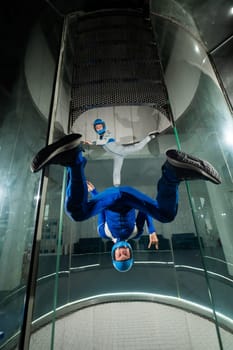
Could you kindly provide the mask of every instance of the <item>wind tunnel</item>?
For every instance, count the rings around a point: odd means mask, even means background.
[[[100,5],[89,3],[76,5],[51,2],[35,9],[33,25],[29,23],[23,52],[17,53],[22,60],[17,77],[11,75],[12,86],[5,84],[1,92],[3,122],[1,128],[1,168],[2,179],[0,215],[1,232],[0,251],[0,349],[133,349],[214,349],[229,349],[233,346],[232,259],[232,142],[232,102],[229,66],[224,54],[232,51],[230,2],[223,1],[213,7],[206,1],[199,4],[188,1],[139,1],[133,2],[109,1]],[[155,198],[157,184],[167,148],[176,148],[210,161],[220,173],[223,183],[218,186],[202,181],[182,183],[179,190],[179,208],[177,218],[170,224],[155,223],[160,249],[148,248],[148,235],[147,230],[139,240],[131,240],[135,262],[133,268],[123,275],[113,269],[111,261],[112,242],[97,237],[97,217],[79,223],[71,222],[64,212],[66,173],[62,167],[52,166],[37,174],[31,174],[29,167],[32,157],[40,148],[65,134],[81,132],[85,141],[96,142],[96,136],[92,124],[97,117],[103,119],[118,143],[125,144],[139,141],[154,129],[160,134],[141,150],[125,157],[120,184],[132,186]],[[100,146],[88,143],[84,147],[87,160],[86,175],[99,191],[113,184],[113,158]],[[220,32],[217,26],[224,23]],[[211,32],[209,25],[214,22]]]

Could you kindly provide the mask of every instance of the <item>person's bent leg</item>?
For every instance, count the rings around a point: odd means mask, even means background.
[[[109,188],[102,192],[94,196],[93,199],[88,200],[88,191],[84,172],[85,162],[84,162],[74,167],[68,167],[68,180],[67,184],[65,206],[65,210],[68,216],[75,221],[83,221],[97,215],[103,211],[114,206],[114,204],[118,201],[120,197],[120,193],[118,188],[114,187]]]
[[[117,203],[118,206],[123,205],[131,207],[139,210],[150,215],[159,221],[164,222],[169,222],[173,220],[177,214],[178,202],[178,189],[180,181],[189,180],[201,180],[210,181],[215,184],[221,184],[221,179],[217,171],[211,164],[206,161],[180,151],[174,150],[170,150],[166,152],[167,160],[162,167],[162,176],[159,181],[157,186],[158,190],[157,196],[155,200],[131,187],[120,187],[121,196]]]
[[[124,146],[120,145],[118,146],[122,147],[118,149],[118,154],[119,152],[122,156],[126,156],[133,153],[138,152],[144,148],[146,144],[147,144],[151,141],[151,137],[150,136],[146,136],[144,139],[139,142],[133,144],[123,145]]]
[[[119,156],[115,155],[113,159],[113,185],[116,186],[120,186],[121,182],[121,171],[123,164],[124,158],[121,156]]]
[[[144,139],[139,142],[134,143],[132,144],[124,145],[118,144],[115,142],[111,142],[104,145],[104,148],[106,151],[115,155],[121,156],[123,157],[128,155],[139,151],[143,149],[145,145],[151,141],[152,137],[148,135]]]
[[[111,142],[104,145],[104,149],[109,153],[113,155],[114,159],[113,170],[113,185],[118,187],[121,183],[121,170],[123,165],[124,157],[128,155],[136,152],[142,150],[145,145],[151,140],[151,136],[146,136],[142,141],[131,145],[124,145],[118,144],[114,142]]]
[[[121,198],[117,203],[119,207],[119,205],[126,206],[137,209],[146,214],[148,214],[158,221],[165,223],[172,221],[175,217],[177,213],[178,193],[178,185],[174,183],[167,188],[163,185],[166,185],[160,180],[158,187],[159,192],[156,199],[152,199],[152,198],[139,191],[134,188],[127,186],[123,186],[119,188],[121,193]]]
[[[86,164],[86,160],[83,156],[80,162],[71,167],[67,167],[67,185],[66,189],[65,208],[66,214],[71,218],[76,221],[81,221],[86,219],[88,207],[87,208],[88,198],[88,192],[85,174],[84,172],[84,168]]]
[[[121,183],[121,171],[123,164],[124,159],[122,155],[121,154],[121,149],[124,147],[121,145],[119,145],[114,142],[111,142],[106,144],[102,147],[110,154],[112,154],[113,158],[113,185],[115,186],[119,186]]]
[[[161,216],[167,218],[168,222],[172,221],[175,217],[177,213],[178,208],[179,194],[178,189],[180,182],[177,178],[174,171],[173,167],[169,167],[169,166],[166,162],[162,167],[162,175],[158,182],[157,187],[157,196],[156,198]]]
[[[118,188],[112,187],[96,195],[90,200],[88,200],[88,191],[86,179],[84,170],[86,163],[86,159],[80,154],[76,165],[67,168],[68,176],[66,192],[65,206],[65,210],[68,216],[75,221],[83,221],[88,219],[96,215],[114,205],[115,202],[119,199],[120,195]]]

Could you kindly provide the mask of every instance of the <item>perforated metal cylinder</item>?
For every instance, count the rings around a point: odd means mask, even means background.
[[[149,20],[144,18],[142,12],[133,10],[118,10],[101,11],[89,14],[78,16],[76,21],[72,26],[71,32],[73,36],[75,52],[72,86],[70,112],[71,124],[73,124],[80,114],[89,109],[107,106],[128,105],[146,105],[151,106],[157,109],[170,120],[167,96],[163,82],[157,47],[154,40],[153,31]]]

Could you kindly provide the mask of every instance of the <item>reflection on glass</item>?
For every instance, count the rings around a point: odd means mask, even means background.
[[[212,309],[216,305],[214,284],[219,277],[217,270],[217,262],[224,256],[218,218],[219,212],[228,214],[220,198],[222,190],[207,183],[198,182],[190,185],[190,199],[185,184],[180,185],[180,196],[179,211],[175,221],[169,224],[156,223],[160,247],[158,251],[148,251],[144,239],[132,244],[135,262],[133,269],[126,274],[120,274],[112,268],[111,261],[112,243],[97,237],[97,219],[93,218],[81,223],[72,222],[65,215],[63,223],[63,237],[60,261],[58,303],[60,305],[110,293],[128,293],[141,292],[173,296],[211,310],[213,320],[215,310],[222,325],[222,309]],[[161,52],[166,58],[165,77],[176,123],[181,148],[213,163],[225,179],[223,168],[226,167],[226,179],[230,180],[229,174],[229,162],[218,138],[220,122],[219,116],[224,115],[223,119],[230,120],[230,116],[210,65],[203,48],[180,30],[178,30],[175,45],[165,46],[166,52]],[[164,161],[164,151],[168,148],[176,147],[176,139],[167,125],[158,139],[158,148],[154,154],[147,146],[139,153],[127,157],[122,168],[122,184],[131,185],[153,197],[155,193],[155,184],[160,175],[160,168]],[[39,280],[38,286],[35,319],[52,310],[55,264],[57,248],[54,241],[48,251],[41,252],[40,263],[40,274],[46,278]],[[93,181],[100,191],[112,185],[112,157],[94,145],[89,145],[86,149],[85,155],[88,159],[86,170],[87,178]],[[52,228],[48,222],[56,217],[56,226],[59,221],[59,211],[55,212],[55,206],[60,200],[59,178],[55,169],[51,166],[48,196],[45,213],[45,227],[51,235]],[[72,131],[84,130],[93,134],[92,122],[98,117],[106,116],[111,108],[97,110],[91,110],[80,116],[79,122],[84,124],[75,124]],[[110,110],[114,120],[124,113],[131,116],[148,116],[148,110],[128,108],[122,109],[118,107]],[[208,255],[212,254],[214,264],[209,268]],[[174,26],[168,26],[167,31],[172,33]],[[48,203],[54,195],[53,205]],[[40,300],[44,301],[42,310],[40,306]],[[210,290],[215,302],[209,296]],[[120,131],[126,131],[121,125]],[[56,189],[56,197],[54,193],[54,185]]]
[[[29,275],[30,264],[33,258],[32,253],[37,208],[39,200],[38,189],[40,180],[39,176],[32,176],[29,166],[30,160],[36,149],[45,143],[47,131],[47,123],[52,94],[55,66],[56,62],[50,55],[50,43],[43,30],[46,29],[48,18],[52,19],[51,13],[45,11],[42,24],[38,18],[33,17],[30,23],[17,14],[11,13],[11,27],[9,33],[11,39],[7,40],[1,55],[1,67],[7,67],[6,72],[7,78],[6,82],[1,75],[0,100],[1,104],[0,157],[0,174],[1,178],[0,193],[0,346],[6,343],[12,338],[16,346],[19,341],[19,336],[14,341],[13,337],[21,331],[24,318],[26,291]],[[9,22],[9,13],[5,12],[3,16]],[[17,22],[19,17],[24,22],[23,26]],[[44,69],[48,74],[41,74]],[[55,40],[53,40],[54,49],[56,47]],[[44,50],[42,56],[40,50]],[[12,46],[14,51],[12,55]]]
[[[232,130],[232,118],[225,99],[218,84],[209,60],[205,57],[203,62],[204,52],[200,52],[202,57],[183,55],[176,56],[175,49],[185,51],[185,47],[188,48],[193,39],[188,42],[184,39],[188,33],[177,28],[173,48],[162,44],[161,57],[168,63],[165,67],[165,73],[169,95],[171,99],[173,112],[175,116],[177,129],[181,148],[210,161],[220,173],[222,178],[222,184],[218,187],[213,187],[208,183],[190,183],[188,188],[194,223],[194,233],[199,242],[201,250],[195,252],[194,248],[184,244],[182,249],[187,248],[179,258],[174,250],[175,264],[177,271],[180,296],[193,300],[213,308],[217,324],[223,326],[230,326],[233,318],[233,307],[231,295],[232,291],[232,253],[233,243],[231,230],[232,224],[232,200],[231,196],[232,180],[232,146],[229,142],[228,131]],[[176,90],[177,85],[188,96],[190,101],[187,109],[182,111],[179,106],[182,102],[182,98]],[[169,33],[174,29],[174,25],[169,23],[166,29]],[[177,76],[170,74],[179,66],[180,70]],[[228,340],[223,336],[218,338],[221,344]],[[184,281],[186,277],[190,280],[190,284],[184,285]],[[185,59],[187,64],[181,68],[180,63]],[[193,67],[195,67],[197,74],[193,77]],[[204,287],[206,275],[208,277],[206,288]],[[162,31],[163,27],[159,25],[156,30]],[[185,83],[181,80],[184,73]],[[211,298],[207,297],[210,292]],[[166,57],[170,57],[168,62]],[[193,285],[198,287],[193,289]],[[196,279],[198,272],[198,281]]]

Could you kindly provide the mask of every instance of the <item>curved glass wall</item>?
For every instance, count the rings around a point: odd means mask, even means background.
[[[230,110],[231,106],[225,98],[210,62],[208,51],[199,41],[200,37],[196,35],[197,25],[202,22],[202,16],[195,18],[195,10],[191,21],[187,24],[186,14],[176,2],[169,2],[169,6],[176,9],[171,17],[171,12],[164,13],[164,9],[159,9],[156,3],[152,1],[153,24],[157,34],[167,87],[172,110],[176,120],[176,129],[178,142],[182,149],[208,160],[216,166],[223,179],[221,186],[212,188],[207,184],[189,183],[187,189],[197,234],[201,243],[201,249],[202,261],[207,273],[207,282],[217,322],[222,314],[232,320],[233,305],[231,301],[229,287],[232,282],[232,239],[231,228],[232,224],[231,211],[232,203],[231,198],[232,176],[232,144],[231,140],[232,128],[232,116]],[[187,265],[183,256],[177,267],[179,279],[184,277],[183,265]],[[222,347],[226,346],[224,336],[221,336],[220,343]],[[211,49],[214,40],[204,43]],[[181,295],[185,295],[186,291],[180,288]],[[205,31],[198,32],[205,37]],[[175,14],[183,12],[183,17]],[[226,37],[218,38],[224,40]],[[177,26],[178,22],[182,26]]]
[[[59,56],[60,40],[51,45],[47,31],[49,20],[56,24],[56,37],[60,39],[62,34],[62,21],[47,11],[42,21],[34,25],[27,42],[24,58],[24,69],[20,70],[19,82],[13,84],[15,93],[8,103],[5,95],[1,142],[5,152],[1,163],[3,188],[2,193],[0,258],[1,262],[1,334],[0,345],[3,349],[19,342],[19,338],[13,336],[21,330],[26,317],[24,309],[28,277],[32,278],[29,267],[33,259],[38,255],[38,270],[34,267],[37,279],[32,320],[32,331],[49,322],[50,329],[48,343],[52,350],[56,336],[56,320],[67,312],[96,303],[111,300],[141,300],[148,299],[162,303],[174,304],[205,316],[216,324],[219,350],[227,347],[222,329],[232,329],[233,310],[232,297],[232,237],[231,233],[232,219],[232,147],[227,136],[232,129],[232,117],[204,48],[200,43],[200,39],[176,23],[165,19],[151,4],[152,25],[160,48],[160,56],[172,111],[175,121],[175,128],[167,126],[159,136],[156,144],[151,143],[140,152],[126,158],[122,172],[122,184],[128,184],[154,197],[161,166],[165,160],[165,151],[169,148],[178,148],[208,160],[216,167],[222,177],[222,184],[217,186],[199,181],[180,185],[179,211],[175,221],[169,224],[155,223],[159,239],[159,251],[148,250],[148,238],[146,234],[138,241],[132,242],[135,260],[134,268],[126,274],[120,274],[113,270],[110,256],[111,244],[96,237],[96,217],[80,224],[72,222],[64,215],[63,206],[66,175],[61,168],[53,166],[41,174],[31,174],[28,165],[34,153],[46,143],[69,131],[69,99],[71,86],[72,58],[73,50],[66,21],[63,27],[63,40]],[[86,170],[87,178],[93,181],[99,190],[112,185],[112,160],[97,147],[88,146],[85,153],[88,160]],[[193,18],[184,15],[189,27],[194,26]],[[135,113],[130,107],[127,113]],[[99,112],[94,110],[93,115]]]
[[[32,176],[30,169],[30,160],[37,149],[46,143],[50,112],[52,105],[55,76],[58,57],[60,49],[60,43],[62,24],[62,20],[56,17],[49,7],[36,3],[31,9],[17,4],[13,10],[6,7],[1,13],[1,32],[3,37],[1,52],[1,86],[0,90],[1,110],[1,125],[0,134],[1,152],[0,157],[1,161],[0,170],[1,175],[0,196],[0,296],[0,346],[5,347],[11,338],[20,333],[23,323],[25,312],[25,300],[30,269],[35,253],[35,237],[36,217],[39,201],[38,196],[41,179],[40,175]],[[49,28],[51,20],[54,24],[54,29]],[[30,16],[25,17],[25,13],[30,10]],[[42,14],[43,20],[37,19]],[[50,35],[54,38],[51,44]],[[18,337],[16,343],[20,342]]]

